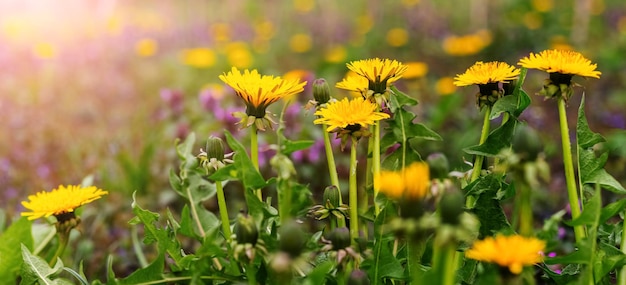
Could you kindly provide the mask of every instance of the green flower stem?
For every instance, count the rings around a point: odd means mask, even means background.
[[[519,233],[523,236],[529,237],[533,235],[533,218],[531,200],[531,190],[528,184],[522,180],[518,180],[523,182],[519,183],[520,187],[519,202],[518,215],[519,213]]]
[[[620,270],[619,275],[618,284],[621,285],[626,285],[626,266],[625,266]],[[621,241],[620,248],[622,252],[626,254],[626,238],[622,238]],[[626,233],[626,221],[623,221],[623,233]]]
[[[490,119],[489,119],[491,111],[491,106],[487,106],[485,112],[479,145],[483,144],[486,140],[488,136],[490,129]],[[476,155],[470,180],[470,183],[474,181],[479,178],[481,173],[483,162],[485,157],[481,155]],[[473,196],[467,196],[466,203],[466,208],[470,208],[474,205],[475,200]]]
[[[376,203],[376,198],[378,194],[379,190],[379,183],[381,167],[380,160],[381,160],[380,155],[380,121],[376,121],[374,125],[374,137],[373,144],[372,161],[373,183],[374,187],[373,201],[375,213],[377,216],[380,210],[378,203]]]
[[[141,267],[141,268],[145,268],[149,266],[149,264],[145,256],[141,247],[141,243],[142,244],[139,240],[138,234],[137,225],[132,225],[131,228],[131,238],[133,246],[133,250],[136,256]]]
[[[57,229],[57,235],[59,242],[57,249],[54,255],[50,261],[49,264],[52,268],[56,264],[57,260],[63,253],[69,241],[69,233],[71,229],[67,230],[61,230]]]
[[[448,241],[441,244],[435,240],[435,244],[439,244],[440,245],[435,247],[436,251],[432,263],[435,271],[438,275],[441,285],[454,285],[455,281],[456,273],[458,262],[456,262],[456,244],[452,242]]]
[[[566,111],[566,103],[564,98],[560,97],[559,96],[558,101],[559,116],[561,139],[562,139],[563,159],[565,171],[566,182],[569,201],[571,211],[572,219],[576,219],[581,213],[580,205],[574,170],[569,133]],[[574,227],[576,242],[580,242],[586,236],[585,229],[579,225]]]
[[[253,164],[253,165],[257,171],[259,170],[258,151],[258,137],[257,132],[258,132],[257,128],[255,124],[252,124],[251,129],[250,139],[251,141],[251,150],[250,148],[251,156],[251,160]],[[264,201],[263,200],[261,189],[256,189],[255,192],[260,201]]]
[[[339,203],[341,204],[343,203],[342,198],[336,166],[329,134],[326,130],[329,127],[325,124],[323,124],[324,143],[329,172],[330,177],[332,185],[336,186],[340,194],[339,197]],[[345,219],[342,217],[336,217],[336,222],[339,227],[345,227]]]
[[[425,249],[425,242],[422,240],[415,240],[411,241],[407,244],[408,248],[407,262],[407,266],[409,270],[409,276],[414,284],[419,284],[422,279],[422,273],[421,275],[422,270],[421,259]]]
[[[277,191],[279,192],[279,199],[277,202],[279,206],[279,215],[281,224],[285,224],[291,217],[291,209],[292,193],[289,180],[285,180],[279,179],[277,187]]]
[[[349,177],[349,196],[350,218],[350,234],[353,245],[359,236],[358,212],[357,185],[357,142],[356,138],[352,137]]]
[[[219,209],[222,226],[223,233],[226,240],[230,240],[231,238],[230,222],[229,220],[227,207],[222,183],[220,180],[215,182],[216,187],[216,191]]]
[[[249,285],[257,285],[256,276],[257,271],[254,264],[251,262],[246,265],[246,273]]]
[[[322,125],[324,132],[324,143],[329,172],[331,184],[337,187],[337,188],[341,193],[339,182],[336,166],[329,134],[326,130],[329,127],[325,124]],[[341,195],[339,197],[339,202],[342,203]]]

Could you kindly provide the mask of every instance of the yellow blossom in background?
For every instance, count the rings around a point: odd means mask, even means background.
[[[53,44],[49,43],[37,43],[32,49],[33,54],[37,57],[41,59],[50,59],[55,58],[57,54],[57,50],[55,46]]]
[[[302,91],[306,82],[301,82],[297,79],[291,80],[285,80],[280,77],[277,77],[259,74],[257,70],[251,71],[247,69],[242,73],[236,67],[232,67],[231,71],[219,76],[222,81],[234,89],[235,93],[244,100],[246,107],[246,115],[258,118],[264,118],[266,115],[266,108],[280,99],[289,96],[296,94]]]
[[[227,59],[230,65],[234,66],[238,68],[247,68],[251,66],[253,62],[253,58],[248,46],[245,42],[232,42],[227,45],[225,49]]]
[[[27,201],[23,201],[22,205],[31,212],[22,212],[21,215],[26,217],[30,220],[53,215],[57,216],[62,214],[74,212],[75,209],[83,205],[91,202],[100,198],[109,193],[94,186],[84,187],[77,185],[71,185],[65,186],[61,185],[50,192],[44,191],[29,196]]]
[[[518,64],[525,68],[542,70],[551,73],[557,73],[565,75],[576,75],[584,77],[588,77],[599,78],[602,73],[596,70],[598,64],[592,64],[591,61],[578,52],[566,50],[545,50],[537,54],[532,53],[528,56],[521,59]]]
[[[326,131],[329,132],[336,131],[337,129],[358,130],[372,125],[377,121],[384,119],[389,118],[388,114],[377,111],[378,107],[377,105],[363,98],[355,98],[351,100],[344,98],[342,100],[328,103],[326,107],[322,108],[314,113],[320,117],[313,122],[316,124],[324,124],[328,125]]]
[[[183,64],[197,68],[207,68],[213,66],[215,63],[215,54],[213,50],[209,48],[195,48],[191,49],[187,49],[183,50],[181,55]]]
[[[265,20],[267,21],[262,21],[253,26],[256,34],[256,38],[264,40],[269,40],[274,37],[275,33],[275,31],[274,24],[270,21]]]
[[[617,29],[619,32],[619,33],[623,35],[626,34],[626,16],[621,16],[623,17],[620,17],[617,23]]]
[[[379,184],[377,188],[389,198],[397,200],[407,199],[413,201],[419,200],[423,198],[427,195],[430,184],[430,173],[428,164],[424,162],[415,162],[399,171],[381,171],[379,179],[375,180]]]
[[[564,36],[553,36],[550,40],[550,49],[563,50],[573,50],[573,47],[568,43],[568,39]]]
[[[528,12],[523,15],[522,21],[526,27],[530,30],[535,30],[540,28],[543,24],[543,20],[541,15],[537,12],[530,11],[532,12]]]
[[[390,46],[395,47],[399,47],[403,46],[407,44],[409,38],[409,34],[408,33],[405,29],[401,28],[393,28],[387,32],[386,39],[387,42]]]
[[[108,33],[112,35],[118,35],[121,31],[123,27],[123,21],[118,17],[120,16],[110,16],[106,21],[106,26],[105,28]]]
[[[490,32],[486,30],[481,30],[476,33],[462,36],[450,36],[444,39],[443,44],[443,48],[446,53],[450,55],[457,56],[464,56],[476,54],[492,43],[492,37]]]
[[[414,6],[420,3],[420,0],[402,0],[401,2],[404,6],[409,8]]]
[[[210,26],[210,32],[216,42],[225,42],[230,41],[231,37],[231,29],[229,24],[227,23],[215,23]]]
[[[150,57],[156,54],[156,53],[158,49],[158,44],[155,40],[148,38],[143,38],[138,41],[135,44],[134,49],[135,47],[135,52],[138,56],[143,57]]]
[[[428,72],[428,66],[426,63],[422,62],[408,62],[407,64],[406,62],[407,69],[403,75],[403,78],[408,79],[412,79],[424,77]]]
[[[454,83],[454,79],[451,77],[443,77],[436,81],[435,87],[437,94],[442,95],[448,95],[452,94],[456,92],[457,87]]]
[[[604,0],[593,0],[591,4],[591,14],[595,16],[596,16],[600,15],[605,12],[606,6]]]
[[[532,8],[537,11],[540,12],[548,12],[552,10],[554,6],[553,0],[532,0],[531,3]]]
[[[491,83],[506,82],[517,79],[520,73],[520,70],[506,63],[494,61],[486,63],[479,61],[467,69],[465,73],[456,76],[454,84],[457,86],[482,85]]]
[[[215,98],[216,99],[221,99],[223,98],[225,94],[225,90],[224,85],[215,83],[210,83],[203,85],[201,88],[202,91],[206,91],[210,90],[211,97]]]
[[[357,17],[356,18],[356,24],[355,31],[356,33],[361,35],[365,34],[371,30],[374,25],[374,21],[371,15],[369,14],[364,14]]]
[[[311,37],[307,34],[303,33],[297,33],[299,34],[295,34],[290,38],[289,42],[289,46],[292,51],[296,53],[302,53],[306,52],[310,50],[312,46],[312,41]]]
[[[347,56],[347,52],[344,46],[333,46],[327,49],[326,48],[324,59],[328,62],[332,63],[336,63],[343,62]]]
[[[543,253],[546,245],[545,241],[530,237],[525,237],[518,235],[508,236],[498,235],[495,237],[488,237],[483,240],[474,242],[471,248],[465,252],[466,257],[475,260],[497,264],[502,267],[507,267],[512,274],[520,274],[524,266],[532,265],[543,261]]]
[[[315,1],[313,0],[293,0],[294,11],[295,10],[301,13],[308,13],[312,11],[314,9],[315,5]]]

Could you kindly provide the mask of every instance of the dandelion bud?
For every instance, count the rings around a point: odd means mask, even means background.
[[[457,191],[449,191],[443,195],[439,204],[442,224],[446,224],[455,225],[459,223],[459,219],[460,215],[464,212],[464,199],[462,195]]]
[[[306,241],[306,237],[302,228],[299,224],[294,221],[290,221],[281,226],[279,232],[280,238],[279,245],[279,249],[284,252],[289,254],[291,257],[295,257],[299,256],[302,252],[304,248]]]
[[[224,153],[225,151],[222,139],[218,137],[212,136],[210,136],[207,141],[206,145],[207,159],[211,159],[214,158],[219,161],[223,161],[224,159]]]
[[[244,214],[246,215],[240,215],[236,224],[234,228],[234,231],[236,235],[236,240],[238,244],[250,244],[255,245],[257,241],[258,237],[258,230],[256,224],[251,216]]]
[[[339,227],[341,228],[336,228],[332,231],[329,233],[328,237],[332,244],[334,250],[338,250],[343,249],[350,246],[351,244],[350,233],[348,228],[344,227]]]
[[[328,84],[325,79],[321,78],[317,79],[313,82],[313,94],[314,98],[318,103],[319,104],[323,104],[327,103],[330,99],[330,88]]]
[[[351,285],[367,285],[371,284],[369,278],[365,272],[361,270],[353,270],[350,274],[350,276],[349,276],[346,284]]]
[[[541,141],[537,132],[533,129],[529,127],[524,125],[518,126],[515,134],[512,140],[512,148],[515,152],[515,153],[519,154],[523,161],[534,161],[542,150]]]
[[[334,209],[335,208],[340,206],[341,195],[340,191],[335,185],[331,185],[331,186],[326,187],[323,194],[323,205],[329,206],[329,207]],[[329,205],[326,204],[328,203]]]
[[[439,179],[443,179],[448,177],[449,171],[449,163],[446,156],[442,153],[433,153],[427,157],[427,162],[429,166],[431,178]]]

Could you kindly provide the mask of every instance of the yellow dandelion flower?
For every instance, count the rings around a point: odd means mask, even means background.
[[[407,64],[406,62],[407,69],[405,73],[403,74],[403,78],[408,79],[412,79],[424,77],[428,72],[428,66],[426,63],[422,62],[408,62]]]
[[[514,274],[522,273],[523,266],[532,265],[543,261],[543,253],[546,245],[545,241],[530,237],[524,237],[519,235],[507,236],[499,235],[495,237],[488,237],[483,240],[475,242],[470,249],[465,252],[466,257],[480,261],[488,262],[497,264],[502,267],[508,267],[509,271]]]
[[[520,70],[506,63],[496,61],[484,63],[480,61],[468,68],[464,74],[456,75],[454,85],[459,86],[480,85],[492,83],[505,82],[516,79],[520,75]]]
[[[456,90],[457,88],[455,84],[454,86],[454,79],[451,77],[443,77],[438,80],[437,81],[435,85],[436,92],[440,95],[448,95],[452,94],[457,91]]]
[[[400,47],[406,45],[408,41],[409,37],[409,35],[406,29],[400,28],[393,28],[387,32],[386,39],[387,42],[390,46],[395,47]]]
[[[302,53],[306,52],[310,50],[312,46],[312,40],[310,36],[310,35],[303,33],[299,33],[292,36],[289,41],[289,46],[292,51],[296,53]]]
[[[328,104],[326,108],[322,108],[314,113],[320,117],[313,122],[316,124],[328,124],[327,132],[331,132],[339,129],[354,130],[359,130],[373,124],[377,121],[388,118],[390,117],[387,113],[377,112],[378,106],[375,104],[363,98],[355,98],[351,100],[344,98],[340,101],[336,101]]]
[[[245,101],[247,118],[242,118],[242,122],[246,122],[246,126],[252,125],[257,118],[262,120],[266,117],[266,109],[268,106],[282,98],[296,94],[302,91],[306,82],[300,82],[299,79],[285,80],[280,77],[268,76],[259,74],[256,69],[251,71],[247,69],[242,73],[234,66],[231,71],[219,76],[221,80],[234,89],[235,93]],[[264,130],[265,123],[256,123],[260,130]]]
[[[141,39],[135,43],[135,52],[138,56],[143,57],[150,57],[156,54],[156,53],[158,49],[158,43],[153,39],[147,38],[143,38]]]
[[[403,199],[408,199],[413,201],[421,199],[427,195],[430,182],[430,173],[428,164],[423,162],[416,162],[399,171],[381,171],[378,181],[380,191],[390,198],[398,200]]]
[[[370,84],[390,84],[400,79],[407,68],[407,66],[395,60],[375,58],[363,60],[353,61],[347,64],[347,67],[359,75],[367,78]]]
[[[598,64],[592,64],[590,60],[586,58],[581,54],[577,52],[568,50],[554,50],[545,50],[537,54],[532,53],[527,57],[520,60],[518,64],[526,68],[533,69],[537,69],[551,73],[557,73],[571,76],[576,75],[584,77],[588,77],[599,78],[602,73],[596,70]]]
[[[32,50],[34,55],[39,58],[42,59],[50,59],[55,58],[57,54],[57,51],[56,46],[50,43],[37,43],[33,48]]]
[[[77,185],[62,186],[62,185],[57,188],[49,192],[43,191],[28,197],[28,201],[22,201],[22,205],[31,212],[22,212],[21,215],[28,217],[29,220],[33,220],[42,217],[48,217],[52,215],[58,216],[67,213],[71,213],[77,208],[100,198],[109,193],[94,186],[84,187]]]
[[[325,53],[324,57],[327,62],[334,63],[338,63],[344,61],[347,55],[347,52],[344,46],[338,45],[337,46],[333,46],[328,48],[325,52]]]
[[[369,81],[365,77],[359,76],[353,73],[347,75],[342,81],[337,83],[335,87],[342,89],[352,91],[357,93],[354,94],[366,97],[367,94]]]
[[[192,49],[186,49],[182,51],[182,62],[186,65],[191,66],[197,68],[207,68],[213,66],[215,63],[215,54],[213,50],[209,48],[194,48]]]
[[[461,36],[453,35],[445,38],[442,44],[445,52],[451,55],[456,56],[464,56],[476,54],[482,50],[486,47],[491,44],[492,40],[492,36],[490,31],[486,30],[481,30],[475,33]]]
[[[252,65],[253,61],[253,57],[250,51],[247,43],[243,42],[232,42],[227,45],[225,49],[227,59],[230,65],[240,68],[247,68]]]

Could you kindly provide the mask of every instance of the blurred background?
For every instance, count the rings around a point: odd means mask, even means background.
[[[622,0],[470,0],[464,1],[442,0],[294,0],[164,1],[0,0],[0,202],[2,217],[0,229],[20,214],[22,200],[35,192],[52,189],[61,184],[75,184],[88,177],[111,194],[83,212],[83,233],[93,238],[80,240],[74,260],[88,259],[85,269],[87,276],[105,276],[104,261],[109,254],[116,254],[114,270],[123,276],[138,265],[130,249],[129,228],[131,194],[135,191],[146,209],[158,210],[183,204],[169,188],[168,171],[176,168],[175,141],[194,131],[198,138],[198,151],[209,134],[221,136],[225,128],[247,144],[247,131],[239,131],[231,114],[246,107],[217,77],[232,67],[257,69],[262,73],[310,81],[323,76],[333,86],[347,73],[346,62],[375,57],[395,59],[411,66],[397,87],[420,101],[415,111],[417,119],[441,134],[445,142],[414,141],[423,157],[437,151],[448,155],[454,170],[465,171],[470,167],[462,162],[471,159],[461,148],[477,144],[482,120],[475,103],[476,87],[454,88],[452,78],[477,61],[504,61],[514,65],[521,57],[550,48],[575,49],[597,64],[601,79],[574,79],[585,87],[577,89],[568,109],[572,125],[582,92],[587,94],[587,114],[592,130],[606,135],[608,142],[601,147],[610,151],[608,171],[621,181],[625,181],[626,105],[626,3]],[[552,167],[552,179],[538,194],[536,214],[544,217],[565,206],[556,103],[533,95],[532,102],[522,119],[541,132],[547,158]],[[327,173],[320,127],[312,125],[313,115],[301,108],[312,98],[309,86],[287,110],[287,138],[318,140],[310,149],[293,154],[301,180],[318,193],[327,183],[314,174]],[[541,88],[545,73],[530,70],[524,88],[531,96]],[[261,135],[263,172],[272,172],[266,162],[272,154],[267,145],[273,142],[273,135]],[[348,172],[345,154],[338,154],[340,174]],[[335,97],[351,96],[345,92],[332,87]],[[278,113],[282,103],[272,107]],[[210,200],[205,207],[216,208]]]

